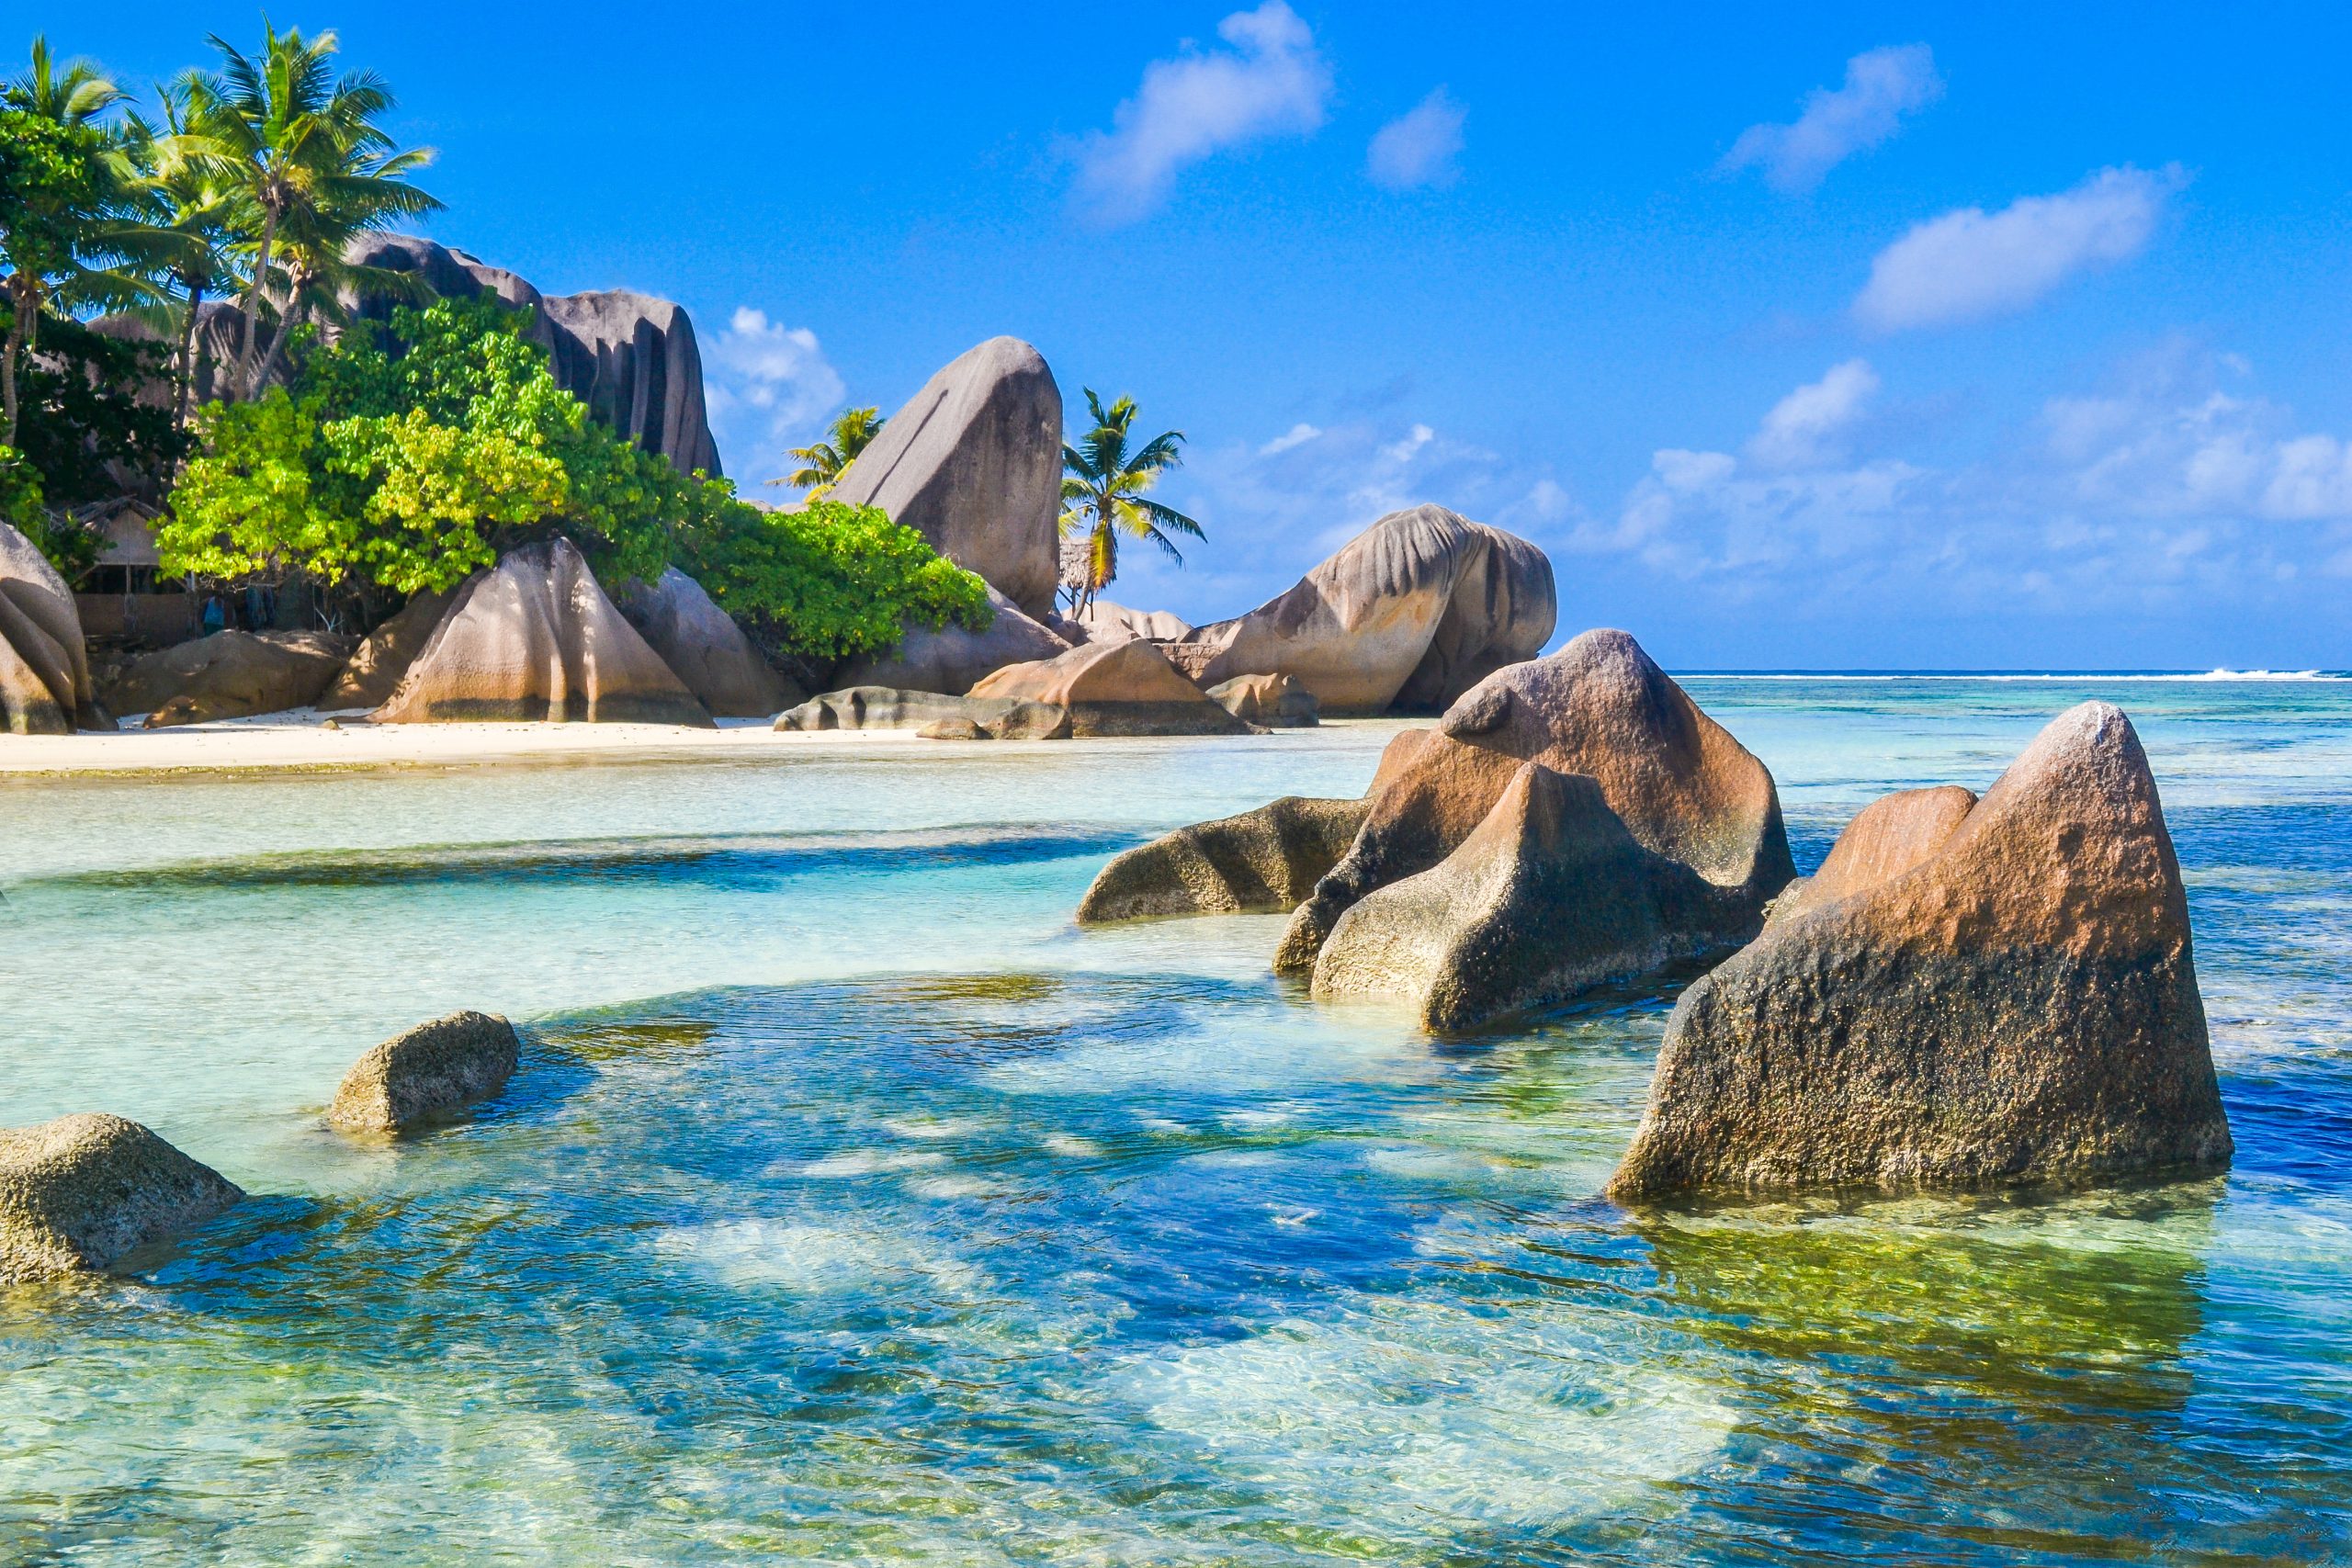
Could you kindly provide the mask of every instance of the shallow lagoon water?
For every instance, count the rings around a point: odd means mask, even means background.
[[[2093,694],[2123,702],[2149,744],[2183,858],[2238,1163],[2226,1179],[2087,1195],[1797,1202],[1634,1216],[1596,1197],[1638,1113],[1666,1002],[1623,998],[1472,1040],[1432,1045],[1384,1009],[1318,1009],[1264,972],[1279,919],[1238,917],[1078,932],[1068,912],[1103,858],[1151,831],[1291,794],[1360,792],[1392,725],[1220,741],[831,750],[777,761],[385,770],[337,774],[0,783],[0,1124],[100,1107],[141,1118],[258,1196],[115,1286],[0,1293],[0,1562],[99,1562],[927,1561],[942,1562],[2314,1562],[2352,1556],[2352,684],[2326,682],[1691,680],[1693,694],[1774,768],[1802,867],[1884,789],[1949,780],[1983,786],[2052,713]],[[315,1120],[344,1066],[386,1032],[458,1005],[504,1010],[526,1024],[526,1072],[470,1122],[412,1144],[347,1144]]]

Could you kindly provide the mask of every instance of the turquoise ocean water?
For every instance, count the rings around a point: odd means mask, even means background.
[[[1989,781],[2049,716],[2092,694],[2122,702],[2148,743],[2184,863],[2237,1164],[2227,1179],[2084,1195],[1821,1201],[1634,1216],[1596,1196],[1636,1120],[1667,1004],[1627,998],[1472,1040],[1433,1045],[1384,1009],[1317,1007],[1265,973],[1279,919],[1202,919],[1079,932],[1068,914],[1102,860],[1149,833],[1288,794],[1360,793],[1392,725],[1216,741],[812,748],[781,761],[433,768],[159,780],[0,780],[0,1125],[100,1108],[140,1118],[255,1194],[240,1210],[106,1289],[0,1292],[0,1562],[1771,1563],[1806,1562],[2270,1563],[2352,1560],[2352,682],[1691,679],[1692,694],[1773,768],[1804,869],[1856,808],[1891,787]],[[507,1011],[526,1026],[526,1069],[495,1108],[417,1143],[355,1145],[317,1124],[341,1070],[384,1034],[461,1005]]]

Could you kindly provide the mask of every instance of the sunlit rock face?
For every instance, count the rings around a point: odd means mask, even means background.
[[[346,667],[354,650],[353,639],[314,630],[248,632],[228,629],[139,656],[117,669],[108,677],[105,695],[109,705],[122,715],[144,714],[147,728],[164,728],[274,713],[314,705]]]
[[[1940,792],[1906,792],[1860,815],[1804,897],[1756,943],[1692,987],[1673,1013],[1641,1128],[1610,1187],[1628,1201],[1690,1190],[1969,1186],[2221,1168],[2233,1154],[2195,975],[2186,896],[2151,769],[2132,726],[2118,707],[2089,702],[2057,717],[1984,795],[1967,808]]]
[[[1187,827],[1114,858],[1096,877],[1076,912],[1081,925],[1155,916],[1286,911],[1295,908],[1350,845],[1369,807],[1368,800],[1284,797],[1255,810]]]
[[[417,1130],[500,1091],[515,1070],[519,1057],[519,1038],[507,1018],[476,1011],[462,1011],[414,1027],[370,1049],[349,1070],[338,1087],[326,1116],[330,1125],[350,1134],[394,1134]]]
[[[1152,642],[1132,640],[1121,643],[1083,645],[1049,660],[1008,667],[973,686],[969,694],[977,698],[1013,698],[1059,707],[1069,713],[1074,735],[1081,736],[1209,735],[1247,733],[1250,728],[1179,672]]]
[[[105,1113],[76,1113],[25,1129],[0,1129],[0,1285],[69,1277],[101,1270],[125,1254],[203,1223],[243,1198],[238,1188],[135,1122]]]
[[[29,538],[11,525],[0,522],[0,732],[21,734],[67,734],[77,728],[107,728],[96,703],[81,621],[70,588]]]
[[[1240,616],[1200,627],[1164,645],[1172,660],[1204,686],[1246,674],[1289,674],[1311,691],[1326,713],[1438,712],[1495,670],[1536,656],[1555,630],[1556,605],[1551,563],[1533,544],[1432,504],[1384,516],[1279,597]]]

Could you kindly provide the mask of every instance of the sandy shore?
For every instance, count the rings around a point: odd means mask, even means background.
[[[0,736],[0,773],[67,773],[141,771],[171,772],[463,763],[515,759],[559,760],[568,757],[615,759],[728,757],[773,754],[815,746],[899,744],[916,740],[912,731],[777,732],[764,720],[724,720],[717,731],[653,725],[498,723],[379,726],[359,722],[357,714],[339,716],[340,728],[326,728],[328,715],[295,710],[251,718],[151,730],[138,728],[67,737]]]

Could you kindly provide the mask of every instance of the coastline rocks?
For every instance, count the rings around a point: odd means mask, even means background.
[[[106,694],[109,705],[125,714],[146,714],[145,727],[154,728],[254,716],[311,705],[346,666],[354,646],[351,639],[316,631],[274,631],[256,634],[228,629],[132,659],[111,676]]]
[[[993,615],[989,626],[978,631],[952,623],[937,628],[910,627],[898,646],[887,654],[855,660],[833,678],[842,686],[879,686],[958,694],[968,692],[977,682],[1005,666],[1052,659],[1069,650],[1072,644],[1029,615],[992,585],[988,594]]]
[[[708,713],[606,597],[577,548],[566,538],[526,545],[467,581],[389,700],[369,716],[371,722],[536,721],[635,722],[714,728]]]
[[[332,683],[315,701],[319,709],[330,711],[375,708],[389,699],[455,597],[454,592],[437,592],[427,591],[413,595],[407,604],[366,637]]]
[[[1576,637],[1556,654],[1501,670],[1458,700],[1395,769],[1349,852],[1295,912],[1275,957],[1277,971],[1313,969],[1328,938],[1350,907],[1377,889],[1435,867],[1456,851],[1491,813],[1526,761],[1539,762],[1555,773],[1589,775],[1637,845],[1688,866],[1748,909],[1747,931],[1760,923],[1765,903],[1794,876],[1776,791],[1769,770],[1704,713],[1623,631],[1595,630]]]
[[[127,1253],[201,1224],[239,1201],[243,1195],[235,1186],[135,1122],[105,1113],[78,1113],[28,1128],[0,1130],[0,1285],[56,1279],[101,1270]]]
[[[110,728],[96,705],[79,614],[68,584],[28,537],[10,525],[0,523],[0,729],[16,734],[70,734],[76,728]]]
[[[2232,1154],[2194,969],[2185,893],[2145,752],[2120,709],[2089,702],[2056,718],[1939,843],[1922,850],[1951,803],[1903,798],[1849,826],[1841,879],[1687,991],[1671,1017],[1642,1123],[1608,1190],[1626,1201],[1691,1190],[1959,1187],[2222,1169]]]
[[[1076,624],[1087,633],[1084,640],[1102,642],[1137,639],[1171,640],[1189,636],[1195,628],[1169,611],[1138,611],[1099,598],[1087,604],[1076,617]]]
[[[1892,793],[1862,809],[1848,825],[1815,874],[1792,882],[1773,902],[1768,913],[1768,929],[1902,874],[1939,850],[1976,805],[1977,795],[1962,786],[1945,785]]]
[[[1185,678],[1151,643],[1133,640],[1122,643],[1084,645],[1046,660],[1016,665],[997,671],[972,687],[970,696],[1022,699],[1067,709],[1076,736],[1209,735],[1247,733],[1251,729]]]
[[[883,729],[913,729],[937,739],[1060,739],[1071,736],[1069,715],[1060,707],[1017,699],[995,699],[876,686],[858,686],[819,694],[778,716],[775,729],[799,731]]]
[[[1744,942],[1756,927],[1757,903],[1740,888],[1718,886],[1686,864],[1637,844],[1592,777],[1522,763],[1494,807],[1461,846],[1437,866],[1375,889],[1345,910],[1316,961],[1311,989],[1316,998],[1375,998],[1408,1001],[1426,1029],[1458,1032],[1506,1014],[1564,1000],[1608,982],[1638,978]]]
[[[1312,728],[1319,723],[1318,705],[1314,694],[1290,675],[1247,675],[1233,678],[1208,689],[1207,695],[1237,717],[1248,723],[1267,728]]]
[[[325,1119],[331,1126],[346,1133],[386,1134],[407,1132],[499,1091],[516,1069],[520,1043],[512,1024],[503,1017],[467,1010],[422,1024],[370,1049],[352,1066],[339,1085]]]
[[[1028,616],[1040,619],[1050,614],[1057,586],[1059,487],[1062,472],[1062,399],[1048,367],[1032,344],[1001,335],[977,345],[944,367],[886,423],[881,432],[843,472],[832,491],[832,500],[880,508],[895,521],[920,531],[937,551],[995,585]]]
[[[1284,796],[1253,811],[1186,827],[1116,856],[1099,873],[1079,906],[1075,919],[1081,926],[1159,916],[1287,911],[1295,908],[1345,852],[1370,807],[1369,799],[1330,799]]]
[[[770,665],[730,615],[718,606],[696,581],[672,566],[653,584],[628,583],[615,600],[622,615],[714,717],[768,717],[806,699],[807,694]]]
[[[1552,635],[1557,613],[1549,558],[1529,542],[1430,504],[1384,516],[1277,598],[1241,616],[1204,626],[1165,645],[1170,658],[1204,687],[1247,673],[1272,672],[1293,676],[1312,691],[1326,712],[1437,711],[1497,669],[1534,657]]]

